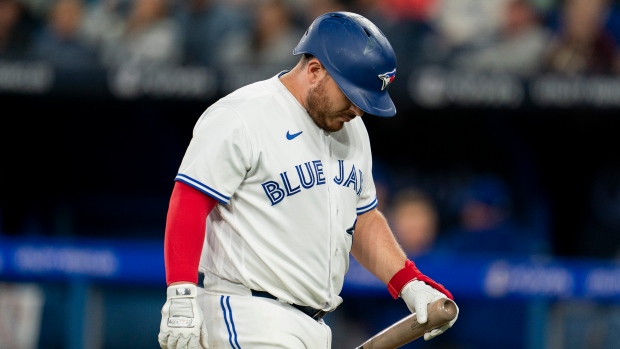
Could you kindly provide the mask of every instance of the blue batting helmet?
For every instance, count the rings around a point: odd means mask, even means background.
[[[317,17],[310,26],[293,51],[294,55],[307,53],[316,57],[323,65],[349,100],[365,112],[376,116],[389,117],[396,115],[396,108],[388,93],[387,88],[394,78],[396,71],[396,58],[392,47],[388,40],[378,27],[369,20],[361,15],[349,12],[330,12]]]

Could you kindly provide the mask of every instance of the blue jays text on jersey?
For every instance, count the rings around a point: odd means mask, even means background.
[[[288,171],[281,172],[279,175],[281,181],[271,180],[261,183],[262,187],[270,201],[272,206],[278,204],[286,197],[297,194],[303,189],[310,189],[315,186],[325,184],[326,180],[321,160],[314,160],[295,166],[296,178],[294,174],[289,177]],[[347,165],[345,170],[345,164],[344,160],[338,160],[338,174],[332,179],[336,184],[353,189],[359,197],[363,187],[363,172],[356,169],[355,164]]]

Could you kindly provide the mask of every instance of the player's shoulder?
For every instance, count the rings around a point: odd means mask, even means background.
[[[255,131],[266,126],[280,123],[291,116],[299,108],[294,98],[282,83],[281,83],[277,75],[271,78],[253,83],[242,87],[223,97],[207,109],[203,115],[204,118],[214,118],[222,122],[233,123],[238,123],[247,129]]]
[[[283,92],[285,88],[279,81],[277,76],[275,76],[270,78],[252,83],[239,88],[218,100],[213,106],[230,108],[240,112],[248,110],[255,112],[263,105],[270,103],[270,101],[274,96]]]

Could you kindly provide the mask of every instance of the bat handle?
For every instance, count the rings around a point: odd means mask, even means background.
[[[448,323],[454,319],[458,312],[456,304],[451,300],[446,298],[442,298],[428,305],[428,319],[426,323],[422,324],[418,323],[416,314],[414,313],[406,317],[386,328],[356,348],[357,349],[395,349],[424,335],[424,333],[444,325]]]

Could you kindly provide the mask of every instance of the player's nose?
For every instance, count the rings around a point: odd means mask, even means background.
[[[355,105],[356,104],[351,103],[351,105],[349,109],[357,116],[362,116],[364,113],[365,112]]]

